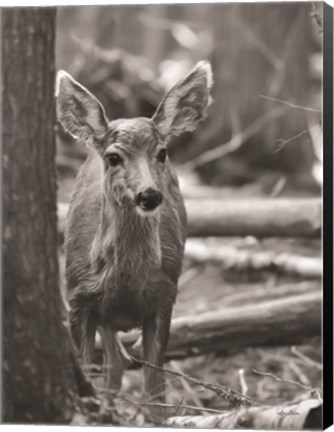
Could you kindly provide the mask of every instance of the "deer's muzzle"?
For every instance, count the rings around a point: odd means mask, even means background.
[[[158,191],[152,188],[148,188],[143,192],[141,192],[137,195],[136,200],[136,204],[141,207],[141,209],[148,212],[153,210],[155,209],[161,204],[162,200],[162,194]]]

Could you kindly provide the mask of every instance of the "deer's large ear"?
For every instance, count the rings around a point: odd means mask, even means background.
[[[59,71],[57,75],[56,89],[57,105],[57,115],[58,119],[63,126],[71,135],[84,141],[89,145],[94,142],[94,138],[101,139],[106,133],[108,126],[107,119],[103,107],[94,95],[76,81],[65,71]]]
[[[200,61],[188,75],[171,89],[164,98],[158,107],[156,112],[152,118],[157,128],[163,136],[174,135],[179,135],[184,132],[191,131],[195,129],[199,121],[203,119],[206,113],[206,110],[211,100],[210,93],[213,83],[211,67],[208,62]]]

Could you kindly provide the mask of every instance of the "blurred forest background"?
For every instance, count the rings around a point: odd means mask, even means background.
[[[170,154],[179,176],[189,215],[189,235],[179,297],[175,309],[167,366],[177,375],[169,375],[167,395],[171,415],[214,413],[230,407],[232,402],[203,386],[197,386],[176,374],[183,373],[204,381],[213,381],[236,390],[263,403],[282,406],[310,398],[321,401],[322,369],[320,328],[321,312],[321,244],[320,240],[322,167],[322,4],[309,3],[155,5],[68,7],[58,9],[56,55],[57,69],[65,69],[99,98],[111,119],[152,115],[165,92],[188,72],[198,60],[207,59],[212,63],[214,74],[213,101],[206,119],[194,133],[182,136],[171,143]],[[77,171],[86,155],[86,149],[75,142],[58,126],[57,148],[59,229],[61,243],[67,206]],[[142,402],[141,371],[131,370],[126,375],[118,406],[118,424],[145,425],[145,406]],[[90,373],[96,384],[103,387],[102,372],[96,368]],[[137,333],[123,336],[128,348],[136,341]],[[60,246],[60,259],[63,284],[64,256]],[[91,414],[93,423],[101,421],[99,414]],[[80,415],[76,423],[86,422]]]

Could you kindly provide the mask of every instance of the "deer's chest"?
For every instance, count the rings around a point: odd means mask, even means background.
[[[160,271],[156,266],[147,264],[140,269],[131,268],[130,264],[123,269],[116,269],[110,273],[110,278],[104,286],[102,301],[102,317],[103,321],[107,321],[115,330],[121,330],[126,331],[133,328],[141,326],[145,317],[154,311],[155,303],[154,295],[149,295],[155,291],[151,287],[155,285],[155,280]]]

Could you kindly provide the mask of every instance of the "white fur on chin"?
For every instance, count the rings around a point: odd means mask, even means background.
[[[155,216],[159,213],[160,209],[160,205],[153,210],[151,211],[147,211],[143,210],[140,206],[137,205],[135,208],[138,214],[143,217],[150,217]]]

